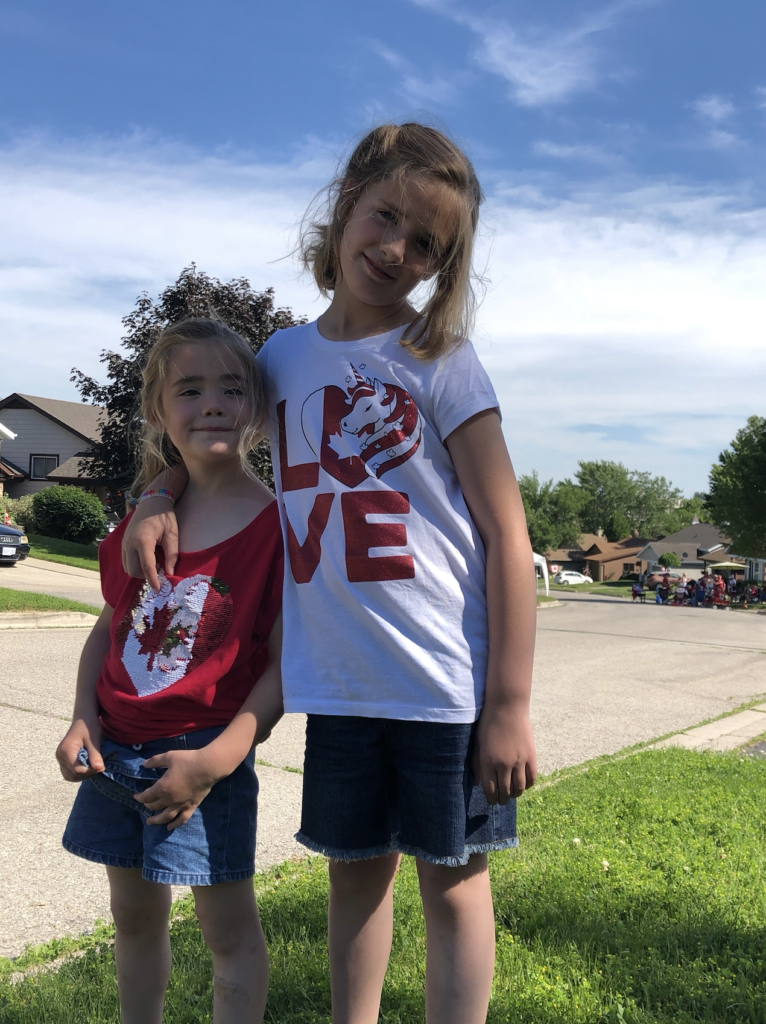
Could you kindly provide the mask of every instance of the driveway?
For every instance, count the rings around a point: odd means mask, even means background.
[[[766,689],[766,615],[638,605],[621,600],[597,600],[581,596],[539,614],[533,709],[540,768],[544,773],[688,727],[762,695]],[[0,651],[6,670],[0,720],[5,741],[0,752],[0,769],[5,780],[0,805],[0,955],[15,956],[25,944],[87,930],[98,917],[108,917],[108,895],[103,869],[72,857],[60,847],[60,838],[76,788],[59,777],[53,753],[70,717],[78,656],[88,631],[80,629],[4,631],[0,636]],[[299,822],[301,776],[284,768],[301,768],[304,719],[298,715],[285,717],[268,743],[258,748],[260,788],[257,866],[263,868],[303,851],[292,838]]]
[[[48,594],[91,605],[101,609],[104,603],[101,593],[99,574],[93,571],[29,557],[25,561],[10,565],[0,565],[0,586],[18,590]]]

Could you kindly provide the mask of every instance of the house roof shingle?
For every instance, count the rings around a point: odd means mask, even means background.
[[[46,475],[46,479],[56,480],[98,479],[88,469],[89,460],[81,455],[75,455],[66,460],[55,469]]]
[[[31,408],[64,427],[84,440],[90,442],[97,440],[101,432],[101,421],[106,412],[103,407],[18,393],[13,393],[0,401],[0,408]]]

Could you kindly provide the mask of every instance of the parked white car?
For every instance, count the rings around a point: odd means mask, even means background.
[[[591,577],[579,572],[571,570],[563,570],[554,575],[553,582],[560,585],[574,585],[594,582]]]

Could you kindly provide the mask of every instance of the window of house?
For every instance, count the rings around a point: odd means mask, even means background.
[[[59,463],[59,459],[58,455],[30,455],[30,478],[36,480],[41,480],[46,478],[48,473],[58,467]]]

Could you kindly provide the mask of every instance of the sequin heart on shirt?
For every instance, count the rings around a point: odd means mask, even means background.
[[[217,648],[230,629],[233,618],[233,603],[228,585],[219,579],[205,575],[196,575],[173,582],[160,570],[160,592],[155,592],[147,583],[137,592],[136,599],[117,627],[116,641],[122,648],[122,662],[140,698],[157,693],[184,678],[191,667],[200,665]]]

